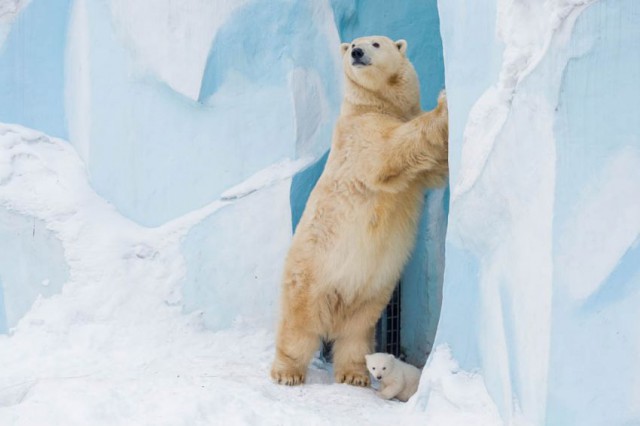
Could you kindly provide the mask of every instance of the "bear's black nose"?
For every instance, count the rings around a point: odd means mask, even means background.
[[[377,376],[377,379],[380,380],[381,378],[381,376]]]
[[[364,53],[362,49],[360,48],[356,48],[352,50],[351,54],[352,58],[357,59],[359,59],[363,57],[364,55]]]

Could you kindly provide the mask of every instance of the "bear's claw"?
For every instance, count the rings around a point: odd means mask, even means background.
[[[353,372],[346,373],[336,373],[335,378],[337,383],[345,383],[351,385],[357,386],[366,387],[370,386],[370,381],[368,373],[366,374],[359,373]]]
[[[305,375],[301,373],[281,371],[271,370],[271,377],[273,380],[275,382],[282,385],[293,386],[302,384],[305,380]]]

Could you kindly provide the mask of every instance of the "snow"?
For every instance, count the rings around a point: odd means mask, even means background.
[[[231,200],[245,197],[250,194],[273,184],[278,181],[290,178],[312,162],[310,157],[293,161],[288,159],[272,165],[256,173],[243,182],[223,192],[220,197],[224,200]]]
[[[126,40],[139,64],[140,73],[151,72],[155,74],[174,90],[194,100],[198,99],[207,56],[215,35],[235,11],[246,4],[247,0],[220,1],[200,0],[192,0],[177,2],[169,0],[150,0],[131,2],[127,0],[114,0],[109,4],[119,36]]]
[[[145,228],[125,218],[90,188],[82,161],[68,143],[18,126],[0,125],[0,158],[4,165],[0,196],[1,206],[42,221],[61,241],[70,276],[59,294],[38,300],[7,336],[0,337],[0,360],[4,373],[0,379],[0,423],[8,425],[164,424],[168,425],[227,424],[387,424],[391,423],[418,424],[427,421],[447,426],[462,418],[479,424],[498,425],[498,421],[480,377],[459,371],[445,348],[437,354],[424,377],[431,387],[431,401],[419,405],[385,401],[375,396],[373,390],[333,384],[329,367],[316,360],[311,368],[306,386],[291,388],[273,384],[267,376],[273,353],[273,326],[238,321],[216,332],[204,328],[201,311],[185,315],[176,300],[185,271],[185,260],[181,252],[181,241],[193,226],[234,206],[221,200],[156,228]],[[272,183],[237,201],[241,203],[275,188],[293,170],[289,164],[262,172],[261,177]],[[272,204],[273,197],[256,198],[248,209],[261,209]],[[264,234],[256,244],[270,246]],[[244,191],[252,185],[256,178],[243,186]]]
[[[418,397],[412,399],[409,403],[413,411],[426,411],[425,424],[436,424],[440,426],[454,426],[472,424],[477,426],[502,424],[501,418],[493,402],[487,393],[481,376],[460,370],[459,366],[452,356],[450,348],[444,344],[435,349],[421,377],[421,391]]]

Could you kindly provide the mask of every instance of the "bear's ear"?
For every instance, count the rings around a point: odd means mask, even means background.
[[[407,48],[407,44],[406,40],[402,39],[395,41],[395,44],[399,51],[403,54],[405,53]]]
[[[342,56],[343,55],[344,55],[349,48],[350,44],[348,43],[342,43],[340,46]]]
[[[365,357],[366,360],[369,360],[371,356],[370,354],[366,354]]]
[[[387,354],[389,359],[395,359],[395,356],[392,354]]]

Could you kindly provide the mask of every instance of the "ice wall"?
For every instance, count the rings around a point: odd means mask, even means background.
[[[68,137],[64,105],[64,53],[66,48],[70,0],[63,0],[58,2],[34,1],[29,4],[25,1],[9,0],[0,4],[0,121],[21,124],[28,127],[37,128],[53,136],[64,138]]]
[[[339,102],[337,34],[328,2],[255,1],[233,2],[192,0],[178,3],[167,0],[137,2],[93,0],[71,0],[61,3],[33,0],[18,14],[0,50],[0,121],[22,124],[70,140],[87,163],[92,185],[124,214],[145,225],[156,226],[216,199],[223,191],[264,168],[287,157],[292,158],[319,155],[326,149]]]
[[[452,193],[447,241],[444,299],[436,343],[447,343],[464,369],[479,369],[506,423],[561,425],[639,424],[640,420],[640,371],[637,366],[640,347],[637,306],[640,301],[640,129],[636,96],[640,91],[640,29],[637,24],[640,6],[632,0],[594,2],[574,1],[545,2],[503,1],[475,6],[463,1],[439,1],[450,112],[450,157]],[[427,394],[429,385],[424,383],[421,392]]]
[[[39,296],[48,297],[59,292],[69,275],[68,269],[61,244],[51,231],[47,230],[42,221],[0,208],[0,238],[3,248],[0,258],[0,333],[5,333],[12,327],[16,325],[18,321],[29,309],[35,299]]]

